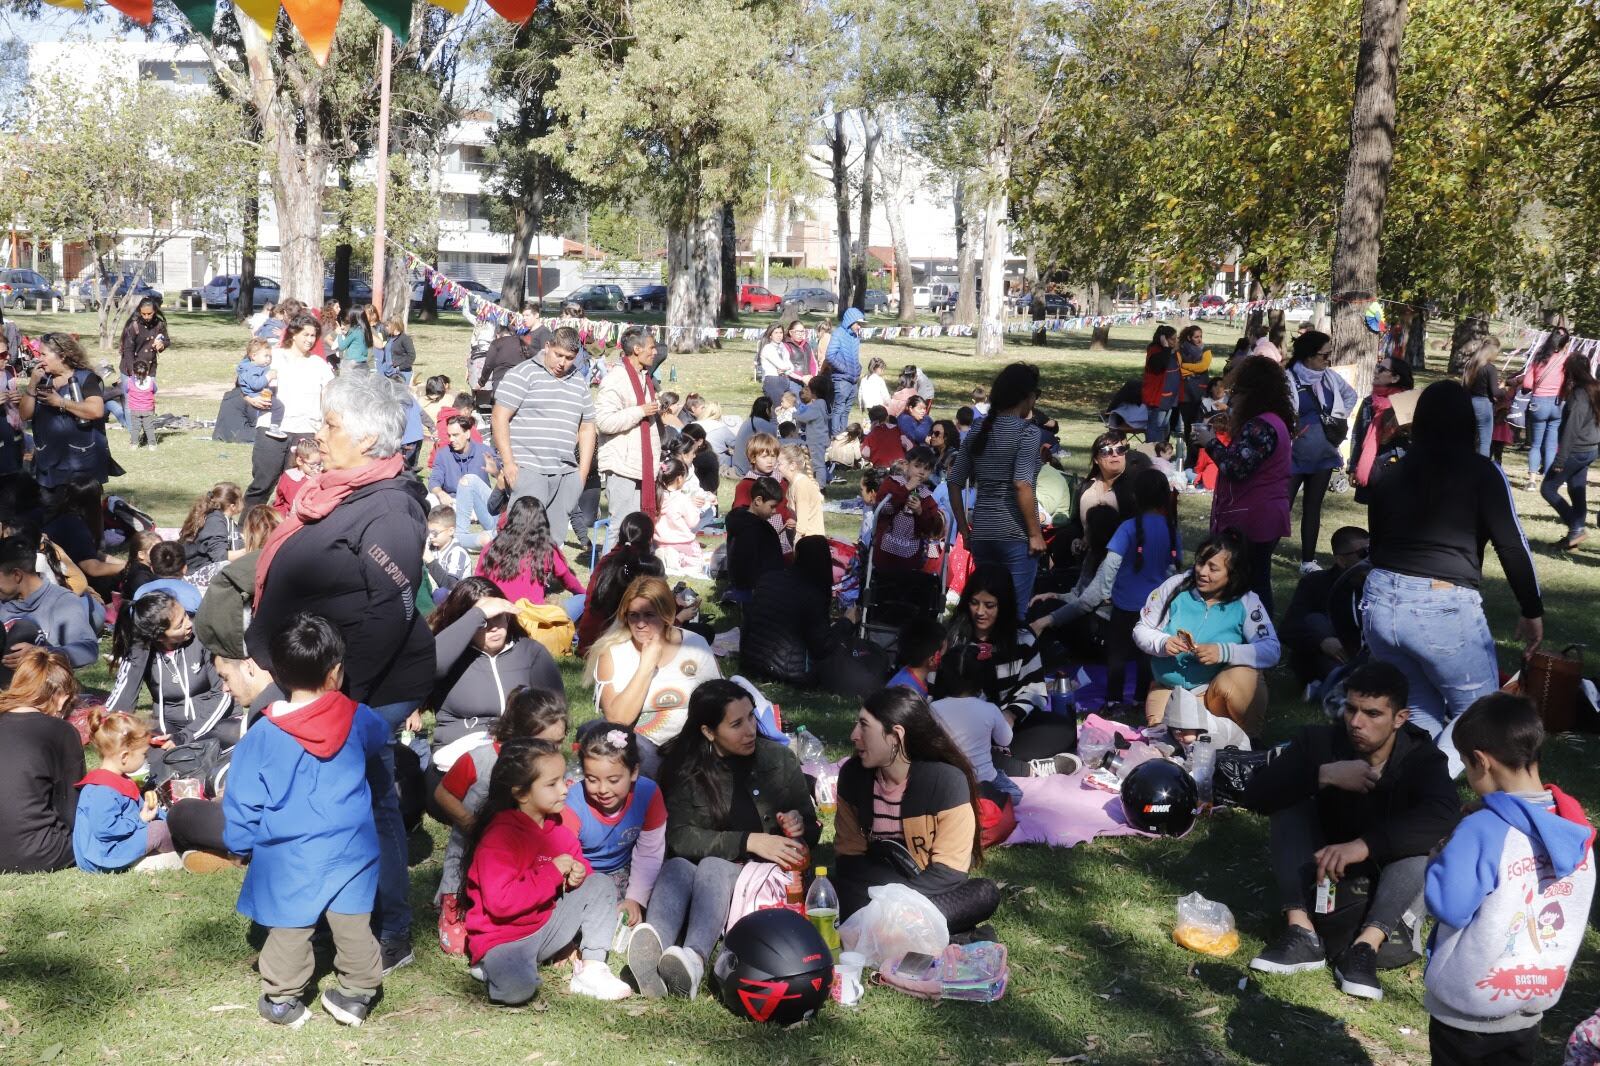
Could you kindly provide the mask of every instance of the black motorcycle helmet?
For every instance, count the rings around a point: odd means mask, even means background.
[[[724,1006],[735,1015],[756,1022],[787,1026],[811,1017],[829,996],[834,966],[830,950],[815,927],[802,915],[782,907],[757,910],[738,921],[726,934],[714,971],[720,983],[720,997]]]
[[[1121,795],[1125,817],[1130,825],[1146,832],[1177,838],[1184,835],[1194,824],[1199,799],[1197,786],[1188,772],[1177,764],[1163,759],[1151,759],[1134,768],[1121,783]]]

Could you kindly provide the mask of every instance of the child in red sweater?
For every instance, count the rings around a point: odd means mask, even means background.
[[[272,508],[281,516],[287,517],[295,498],[308,482],[322,472],[322,463],[320,447],[314,438],[306,437],[296,441],[292,449],[293,465],[281,475],[276,487]]]
[[[485,979],[491,1003],[513,1006],[531,1001],[541,984],[538,968],[578,938],[581,952],[568,988],[572,994],[617,1001],[631,995],[631,988],[608,969],[605,956],[619,919],[617,886],[609,876],[591,871],[575,834],[560,823],[567,795],[566,763],[557,744],[530,738],[503,745],[491,775],[488,795],[480,813],[467,871],[467,947],[474,975]]]
[[[885,407],[878,405],[869,410],[869,418],[872,427],[862,444],[862,456],[875,468],[886,469],[905,457],[909,443],[897,425],[889,421],[889,414]]]

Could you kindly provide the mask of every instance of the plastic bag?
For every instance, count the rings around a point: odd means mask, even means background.
[[[1177,904],[1178,919],[1172,935],[1176,943],[1195,952],[1220,957],[1231,955],[1239,947],[1239,938],[1231,910],[1224,904],[1209,900],[1196,892],[1180,898]]]
[[[868,966],[879,970],[887,962],[914,952],[936,957],[941,956],[950,943],[947,923],[940,911],[923,895],[903,885],[891,884],[869,888],[870,903],[844,922],[839,931],[843,949],[864,955]]]
[[[1099,767],[1104,756],[1112,747],[1112,736],[1108,731],[1094,726],[1084,726],[1079,732],[1077,752],[1084,766],[1092,769]]]

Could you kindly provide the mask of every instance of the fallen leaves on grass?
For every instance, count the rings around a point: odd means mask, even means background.
[[[235,1004],[220,1004],[208,1007],[208,1013],[219,1013],[231,1011],[248,1009],[245,1005]]]
[[[1190,1017],[1196,1019],[1210,1016],[1219,1012],[1220,1007],[1213,1005],[1191,1014]]]

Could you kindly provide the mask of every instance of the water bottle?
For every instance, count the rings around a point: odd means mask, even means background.
[[[806,915],[822,937],[836,961],[842,948],[837,927],[839,903],[836,891],[827,877],[827,867],[817,866],[815,877],[805,896],[805,907]]]
[[[1216,753],[1210,733],[1200,733],[1195,741],[1190,754],[1191,773],[1196,783],[1202,810],[1209,808],[1212,802],[1212,787]]]

